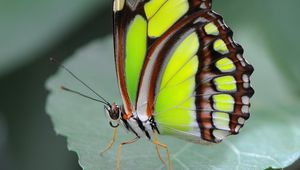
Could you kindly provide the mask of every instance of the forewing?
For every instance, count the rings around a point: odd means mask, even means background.
[[[115,58],[117,76],[120,90],[126,112],[129,118],[132,114],[133,110],[134,103],[135,104],[139,78],[147,51],[147,23],[145,15],[143,11],[143,7],[144,3],[143,0],[114,0],[113,6],[114,12],[114,36]]]
[[[148,63],[146,62],[151,58],[147,58],[148,54],[148,51],[153,44],[161,39],[161,38],[172,26],[195,8],[210,8],[210,1],[205,0],[127,0],[114,0],[113,4],[114,18],[114,35],[115,57],[116,69],[119,86],[124,104],[125,110],[129,118],[140,106],[142,101],[142,98],[138,104],[138,98],[140,89],[139,87],[142,82],[141,79],[145,73],[144,68]],[[149,113],[145,113],[144,117],[148,117]],[[144,115],[138,112],[139,117]]]

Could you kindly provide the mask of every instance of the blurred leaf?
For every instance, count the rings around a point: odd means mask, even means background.
[[[7,123],[5,119],[4,118],[3,113],[0,112],[0,151],[3,150],[4,147],[7,143]],[[0,159],[2,155],[3,154],[0,154]],[[0,153],[2,153],[1,151]]]
[[[8,1],[0,0],[0,75],[1,75],[29,62],[40,55],[45,49],[49,48],[59,41],[64,35],[72,31],[93,13],[106,6],[111,3],[110,0],[71,0],[73,1],[65,0],[38,0],[16,1]]]
[[[274,66],[270,56],[271,54],[260,35],[254,28],[250,32],[248,27],[241,27],[239,40],[244,43],[247,58],[254,66],[256,70],[253,76],[253,83],[256,93],[252,101],[252,116],[239,135],[230,137],[220,144],[208,146],[198,145],[171,137],[160,136],[161,141],[169,146],[172,156],[173,169],[250,169],[283,168],[293,163],[300,155],[299,99],[296,99],[287,87],[287,82],[280,76],[280,72]],[[51,92],[48,98],[46,110],[52,119],[57,133],[67,137],[69,149],[76,152],[79,157],[79,162],[83,169],[91,170],[96,169],[111,169],[115,167],[119,142],[132,138],[133,134],[126,134],[120,129],[116,145],[102,158],[99,153],[111,139],[112,131],[105,117],[102,105],[62,91],[58,88],[62,85],[93,95],[68,75],[65,71],[59,70],[47,83],[47,87]],[[76,55],[65,64],[93,88],[111,101],[117,99],[120,104],[113,61],[112,37],[106,39],[97,41],[78,51]],[[157,156],[154,146],[144,138],[134,144],[125,146],[122,154],[121,169],[164,169]]]
[[[0,112],[0,169],[8,169],[8,165],[10,160],[10,156],[7,154],[8,146],[8,128],[6,119],[4,119],[3,113]]]

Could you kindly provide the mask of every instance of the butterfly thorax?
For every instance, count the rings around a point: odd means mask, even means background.
[[[156,121],[155,120],[153,116],[150,118],[144,121],[141,120],[137,115],[138,114],[129,114],[132,115],[128,117],[128,113],[127,115],[123,106],[120,106],[121,119],[120,122],[123,127],[130,132],[131,132],[139,138],[144,137],[148,138],[150,141],[152,138],[154,137],[152,137],[155,131],[159,133],[159,132]]]

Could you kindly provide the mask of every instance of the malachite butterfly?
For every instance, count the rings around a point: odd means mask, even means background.
[[[166,149],[169,169],[172,169],[168,147],[158,141],[157,134],[174,136],[191,142],[207,144],[220,142],[229,135],[238,134],[240,129],[249,117],[250,98],[255,93],[250,84],[250,76],[254,69],[243,57],[243,48],[232,39],[233,33],[225,24],[222,17],[211,10],[211,0],[113,0],[114,39],[115,61],[117,77],[123,105],[110,104],[104,100],[106,112],[109,118],[110,124],[115,130],[112,141],[103,152],[109,150],[115,140],[117,128],[120,124],[135,135],[135,139],[121,144],[118,156],[117,169],[120,169],[120,158],[123,144],[130,144],[143,137],[147,138],[155,145],[158,152],[160,147]],[[159,158],[163,161],[159,153]]]

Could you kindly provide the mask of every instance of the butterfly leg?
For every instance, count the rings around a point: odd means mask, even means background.
[[[123,147],[123,145],[131,144],[135,142],[139,139],[139,137],[135,137],[134,139],[124,142],[120,143],[120,144],[117,160],[117,165],[116,169],[119,170],[120,170],[120,160]]]
[[[156,144],[156,150],[159,158],[164,165],[165,166],[166,166],[166,162],[162,159],[161,153],[160,155],[159,145]]]
[[[159,148],[157,147],[161,147],[165,149],[166,149],[168,162],[169,168],[169,170],[172,170],[172,166],[170,157],[170,153],[167,145],[163,144],[158,141],[157,136],[156,138],[153,142],[152,140],[153,144],[155,144],[157,148]],[[162,160],[161,156],[158,149],[157,149],[158,153],[159,156],[161,160]],[[157,133],[156,131],[155,133]]]
[[[101,154],[101,156],[107,151],[110,149],[111,149],[111,148],[115,142],[115,141],[117,134],[117,129],[119,128],[114,128],[113,136],[110,142],[106,147],[100,154]]]
[[[166,163],[162,158],[161,154],[160,153],[159,145],[157,144],[155,144],[156,150],[159,158],[162,162],[164,165],[165,167]],[[156,130],[155,132],[154,130],[154,141],[158,141],[158,139],[157,135],[158,135]]]

